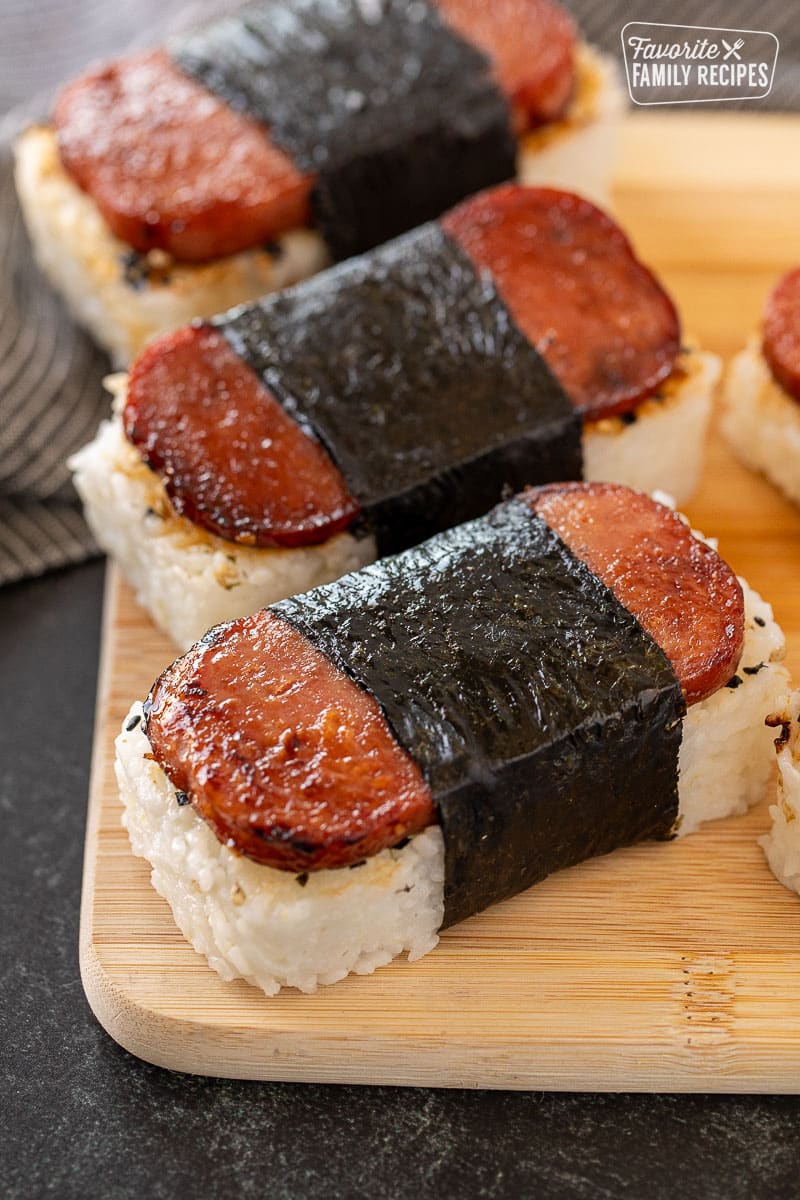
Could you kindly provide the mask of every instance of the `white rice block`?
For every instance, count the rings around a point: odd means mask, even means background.
[[[518,163],[519,181],[531,185],[543,185],[573,191],[604,207],[610,205],[612,176],[618,153],[622,118],[628,107],[628,97],[615,60],[582,43],[577,50],[578,84],[574,98],[564,118],[546,125],[525,137]]]
[[[114,417],[101,425],[95,440],[69,459],[75,485],[83,501],[86,518],[100,546],[116,560],[154,622],[182,649],[188,648],[214,624],[245,615],[284,597],[302,592],[375,561],[375,539],[342,533],[320,545],[293,549],[250,548],[221,539],[174,512],[162,484],[125,437],[119,413],[124,404],[126,376],[111,377],[106,383],[116,394]],[[584,440],[586,478],[624,483],[648,492],[661,487],[682,504],[695,486],[718,364],[715,356],[693,352],[685,355],[675,380],[665,384],[661,400],[649,400],[640,406],[633,425],[614,417],[588,426]]]
[[[334,983],[350,973],[369,974],[406,950],[412,961],[435,947],[443,915],[444,850],[440,829],[432,827],[412,839],[402,850],[385,850],[358,867],[309,872],[303,886],[293,874],[254,863],[224,847],[190,805],[177,805],[174,790],[158,765],[145,757],[151,748],[140,723],[130,732],[124,728],[143,712],[140,702],[134,705],[117,740],[116,773],[125,810],[123,817],[134,853],[150,861],[152,886],[168,901],[182,934],[224,979],[243,978],[271,995],[288,985],[310,993],[320,984]]]
[[[93,200],[76,185],[61,165],[53,129],[33,126],[18,139],[15,148],[15,180],[21,207],[38,265],[64,299],[75,318],[109,354],[117,367],[128,364],[150,338],[188,323],[196,317],[207,317],[304,279],[328,265],[329,257],[320,235],[306,229],[293,230],[276,239],[274,254],[259,248],[204,264],[177,263],[161,251],[152,251],[144,260],[154,269],[134,285],[125,278],[126,262],[132,253],[131,247],[114,236]]]
[[[760,338],[754,337],[745,349],[735,356],[728,369],[724,395],[724,413],[720,428],[737,455],[745,464],[763,474],[796,504],[800,504],[800,403],[791,397],[774,378],[760,348]]]
[[[759,840],[774,876],[788,889],[800,893],[800,690],[793,692],[784,707],[776,707],[775,716],[785,721],[784,731],[788,736],[777,756],[778,767],[777,802],[769,810],[772,821],[770,832]],[[773,728],[773,735],[782,734],[780,728]]]
[[[32,127],[16,142],[16,184],[21,206],[38,264],[68,305],[77,321],[109,352],[116,366],[127,365],[153,336],[184,325],[196,317],[207,317],[304,279],[326,266],[330,258],[319,234],[307,229],[294,230],[276,239],[277,254],[255,249],[204,264],[177,263],[161,251],[153,251],[146,259],[155,269],[134,286],[125,279],[125,265],[132,248],[113,235],[93,200],[77,186],[61,165],[54,130],[49,127]],[[579,88],[566,116],[528,137],[518,165],[524,181],[571,188],[601,201],[606,200],[624,94],[612,63],[584,47],[579,54]]]
[[[676,831],[679,837],[695,832],[703,822],[741,814],[765,796],[774,770],[773,731],[764,725],[765,717],[784,706],[790,689],[790,674],[781,664],[785,654],[785,638],[773,615],[771,606],[741,579],[745,602],[745,641],[737,673],[738,687],[723,687],[702,702],[690,706],[684,721],[680,760],[680,815]]]
[[[410,959],[417,959],[435,947],[443,916],[444,847],[439,827],[430,827],[401,849],[384,851],[357,868],[317,871],[301,877],[254,863],[224,847],[190,805],[177,805],[174,789],[159,766],[147,757],[151,747],[141,727],[142,704],[135,703],[116,742],[116,769],[132,851],[150,862],[153,887],[166,899],[184,936],[225,980],[240,977],[272,996],[284,985],[312,992],[319,985],[338,981],[351,972],[367,974],[407,950]],[[745,643],[737,688],[724,688],[690,709],[685,719],[679,762],[679,836],[695,830],[701,822],[739,812],[764,795],[773,762],[771,731],[764,727],[764,717],[786,703],[789,676],[776,662],[783,652],[783,638],[767,604],[744,584],[747,608]],[[743,671],[745,666],[760,667],[754,675]]]
[[[690,348],[681,354],[673,374],[661,387],[656,397],[645,400],[634,412],[635,419],[614,417],[590,423],[585,426],[583,439],[584,477],[589,480],[621,483],[649,494],[657,489],[667,491],[679,506],[684,505],[696,490],[703,462],[705,440],[715,390],[721,371],[721,360],[713,354]]]

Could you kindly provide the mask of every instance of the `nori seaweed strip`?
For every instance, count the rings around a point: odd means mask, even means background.
[[[575,862],[648,837],[669,837],[678,811],[678,754],[685,707],[679,683],[665,655],[613,595],[521,499],[513,499],[478,521],[449,531],[416,548],[273,607],[381,704],[394,735],[421,767],[436,800],[446,848],[445,925],[453,924]]]
[[[170,49],[176,64],[229,104],[269,126],[271,140],[287,152],[299,168],[318,177],[313,199],[316,221],[335,259],[361,252],[442,213],[465,196],[515,176],[516,147],[507,103],[492,79],[485,55],[447,27],[430,4],[413,0],[264,0],[197,32],[175,39]]]
[[[433,222],[362,258],[354,259],[299,286],[213,319],[238,354],[246,360],[294,419],[326,446],[376,535],[381,554],[404,549],[444,529],[484,513],[503,496],[504,487],[516,491],[528,484],[581,478],[581,419],[546,364],[518,329],[487,274],[479,275],[464,251]]]

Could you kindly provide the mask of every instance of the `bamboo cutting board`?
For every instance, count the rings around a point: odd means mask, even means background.
[[[97,1018],[124,1047],[149,1061],[183,1071],[266,1079],[517,1088],[692,1091],[800,1091],[800,900],[773,880],[755,840],[768,826],[767,804],[675,844],[646,844],[583,864],[446,932],[437,950],[413,966],[399,960],[370,977],[351,977],[310,997],[290,990],[270,999],[242,982],[224,984],[182,939],[165,904],[150,887],[148,866],[128,849],[113,774],[113,740],[132,699],[144,696],[157,672],[174,657],[112,569],[108,582],[81,921],[81,969],[86,992]],[[684,314],[685,328],[724,356],[736,350],[756,323],[764,295],[780,270],[800,260],[798,119],[745,115],[709,117],[647,113],[628,119],[617,189],[618,211],[644,256],[660,270]],[[688,511],[695,526],[719,535],[723,555],[772,601],[789,640],[789,665],[800,675],[800,515],[763,482],[740,467],[712,436],[704,486]]]

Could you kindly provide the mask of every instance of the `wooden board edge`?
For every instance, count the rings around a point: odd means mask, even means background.
[[[102,792],[108,767],[107,737],[104,727],[111,685],[114,648],[113,626],[118,608],[121,573],[112,560],[106,559],[100,638],[100,657],[98,671],[83,864],[79,924],[79,970],[84,993],[91,1010],[100,1024],[123,1048],[128,1049],[125,1038],[117,1036],[115,1029],[115,1008],[109,1004],[109,996],[119,991],[102,966],[93,942],[94,912],[96,901],[96,869],[99,857],[99,830],[102,802]],[[120,994],[119,1001],[124,1006],[125,996]]]
[[[186,1074],[260,1081],[526,1091],[681,1093],[734,1093],[800,1094],[800,1044],[792,1055],[778,1040],[736,1047],[698,1047],[609,1043],[601,1047],[589,1040],[545,1044],[482,1042],[437,1043],[386,1038],[362,1040],[310,1036],[304,1032],[273,1034],[259,1030],[255,1052],[255,1030],[220,1029],[198,1022],[157,1012],[137,1003],[106,971],[90,940],[81,946],[81,975],[94,1015],[107,1033],[126,1051],[155,1066]]]

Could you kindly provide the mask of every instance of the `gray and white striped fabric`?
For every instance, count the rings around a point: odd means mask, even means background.
[[[156,41],[164,34],[234,5],[224,0],[206,0],[188,7],[173,0],[145,0],[112,6],[105,0],[0,0],[0,114],[21,103],[0,122],[0,586],[84,560],[99,553],[81,517],[65,464],[66,457],[91,437],[109,405],[100,383],[109,362],[74,325],[33,264],[13,189],[10,148],[15,132],[48,108],[46,90],[79,71],[91,59],[118,51],[122,47]],[[780,37],[781,47],[773,92],[757,109],[800,110],[800,26],[794,5],[782,0],[645,0],[567,0],[588,40],[620,57],[620,29],[629,20],[771,30]]]
[[[91,437],[108,406],[100,382],[108,364],[102,354],[70,321],[60,303],[33,266],[14,191],[8,146],[0,150],[0,585],[83,560],[96,553],[96,547],[80,515],[65,463],[65,456]]]

